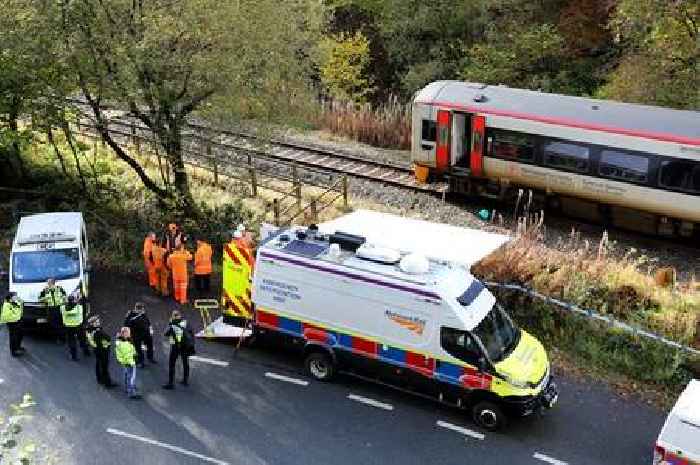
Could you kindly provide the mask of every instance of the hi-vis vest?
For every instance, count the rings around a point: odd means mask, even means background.
[[[250,280],[253,271],[254,261],[252,251],[246,247],[239,240],[234,240],[224,246],[223,261],[223,278],[222,301],[223,311],[227,315],[252,319],[251,287]]]
[[[83,309],[81,304],[76,304],[71,308],[67,310],[66,305],[61,306],[61,310],[63,325],[67,327],[76,327],[80,326],[83,322]]]
[[[22,317],[23,311],[23,304],[21,301],[17,302],[9,301],[5,301],[2,305],[0,312],[0,324],[9,323],[15,323],[19,321]]]

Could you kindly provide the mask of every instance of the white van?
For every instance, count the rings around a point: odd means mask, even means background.
[[[656,442],[653,460],[653,465],[700,465],[700,381],[692,380],[681,395],[667,418]]]
[[[294,227],[278,232],[263,242],[258,249],[252,294],[255,310],[255,328],[258,334],[289,342],[303,349],[308,374],[319,380],[328,380],[338,370],[344,370],[426,395],[443,402],[470,409],[474,420],[485,429],[497,429],[505,423],[508,415],[524,416],[553,406],[559,396],[542,343],[525,331],[516,327],[491,293],[461,265],[427,258],[423,255],[368,244],[365,237],[339,232],[324,234],[313,228]]]
[[[9,290],[16,293],[25,302],[24,321],[30,323],[47,323],[47,317],[44,305],[39,300],[39,295],[46,285],[48,279],[54,278],[57,285],[62,287],[69,295],[81,290],[85,298],[88,298],[89,281],[88,242],[84,220],[81,212],[67,212],[65,213],[46,213],[22,217],[17,228],[10,257],[9,280]]]

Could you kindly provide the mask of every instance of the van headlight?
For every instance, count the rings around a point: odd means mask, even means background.
[[[529,387],[527,382],[523,382],[518,380],[507,374],[502,374],[502,375],[506,382],[515,387],[521,389],[526,389]]]

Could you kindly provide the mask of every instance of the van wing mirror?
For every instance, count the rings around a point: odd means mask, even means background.
[[[481,372],[485,372],[489,370],[489,364],[484,356],[480,356],[477,361],[478,367]]]

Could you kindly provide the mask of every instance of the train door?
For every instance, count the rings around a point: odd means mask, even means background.
[[[469,114],[455,112],[452,117],[452,132],[451,155],[451,166],[458,168],[468,168],[471,148],[471,120],[472,116]]]
[[[452,116],[449,110],[438,110],[437,115],[437,132],[436,155],[436,171],[440,173],[447,171],[450,161],[450,147],[451,143],[450,136],[451,124]]]
[[[484,116],[477,116],[475,115],[471,117],[472,134],[471,141],[471,148],[469,164],[472,176],[483,176],[483,161],[485,142],[485,133],[486,129],[485,125],[486,121]]]

